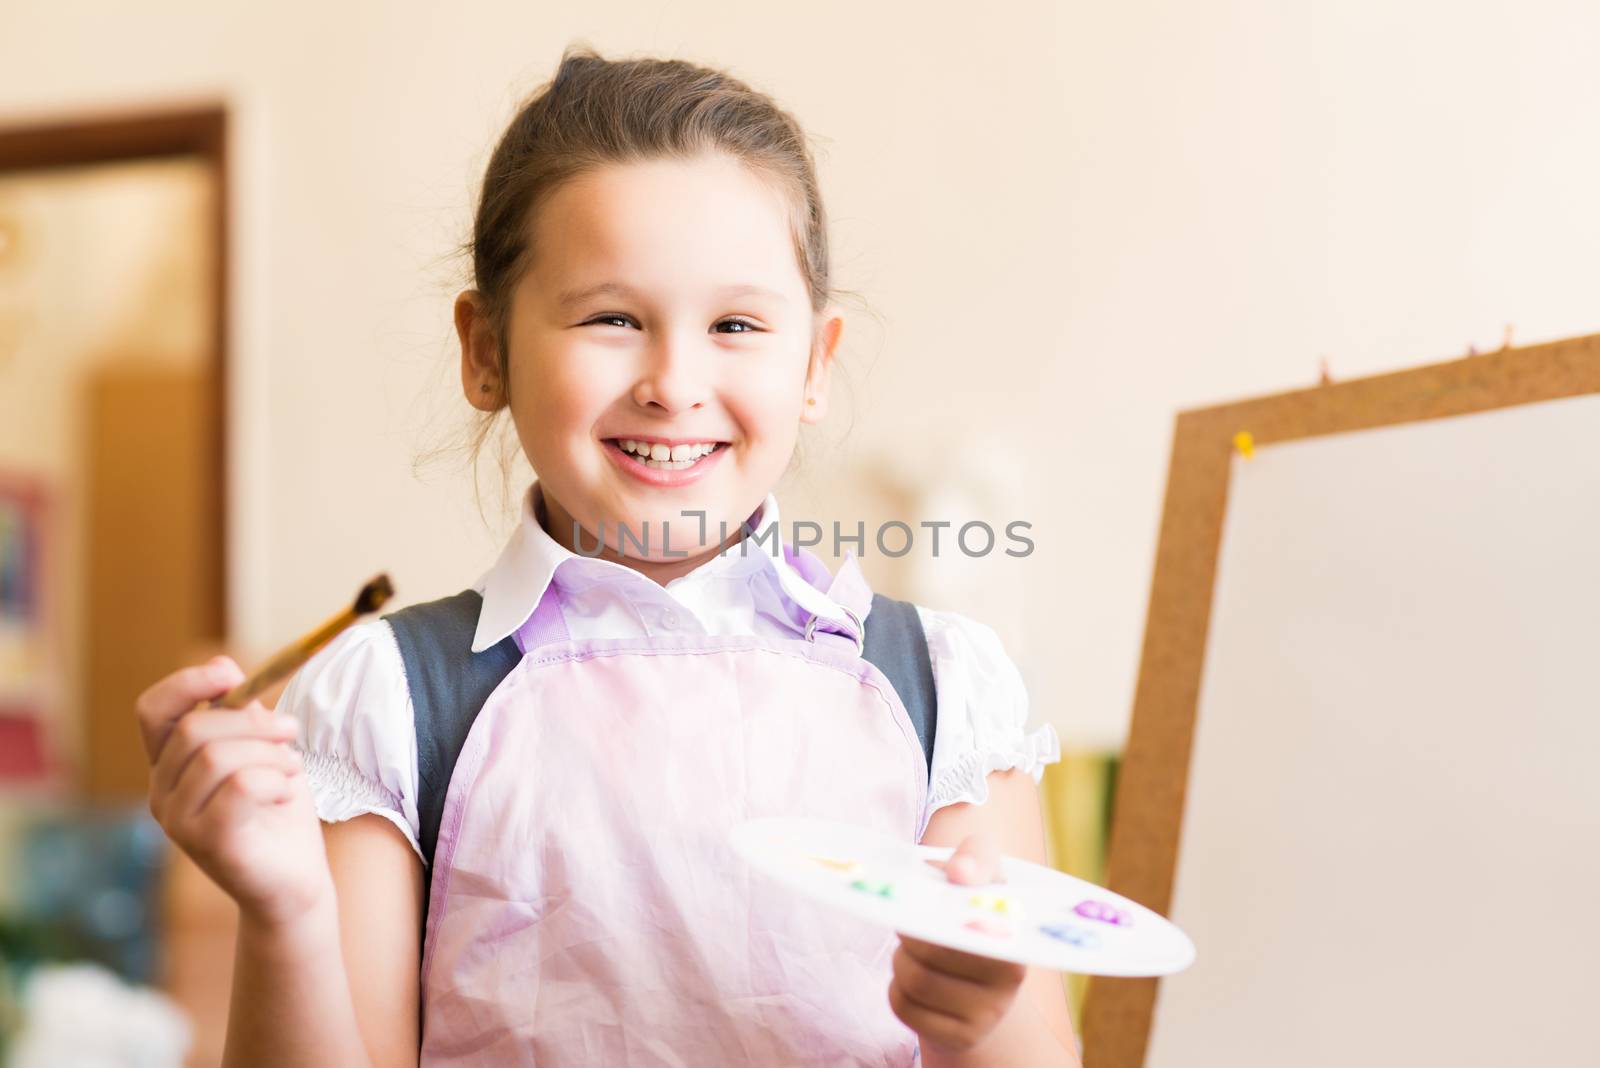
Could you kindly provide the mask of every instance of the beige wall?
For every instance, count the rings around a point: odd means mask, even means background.
[[[1313,383],[1321,354],[1346,378],[1497,345],[1508,321],[1526,341],[1600,330],[1600,140],[1593,133],[1600,88],[1600,8],[1577,0],[1470,6],[1434,1],[994,4],[935,17],[929,5],[477,4],[465,14],[421,6],[289,3],[232,14],[213,4],[10,4],[0,39],[0,120],[220,96],[234,108],[233,628],[245,647],[265,650],[323,617],[375,570],[389,569],[408,602],[454,591],[492,561],[504,524],[484,530],[460,472],[444,464],[418,483],[409,459],[463,417],[453,378],[448,306],[458,265],[440,258],[467,233],[471,193],[492,142],[519,97],[548,75],[564,44],[582,37],[608,53],[646,50],[721,64],[778,95],[820,139],[841,284],[863,292],[881,321],[856,315],[847,329],[857,414],[842,453],[819,441],[785,511],[826,517],[850,498],[825,494],[834,467],[887,455],[940,472],[961,452],[1003,469],[988,506],[1020,509],[1039,547],[1027,562],[996,558],[983,574],[1001,593],[960,607],[998,627],[1022,663],[1039,707],[1073,744],[1118,741],[1131,699],[1174,410]]]

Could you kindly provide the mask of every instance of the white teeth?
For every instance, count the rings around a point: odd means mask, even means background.
[[[646,464],[664,469],[682,469],[691,466],[700,459],[716,450],[717,445],[711,442],[682,444],[668,446],[662,443],[651,443],[628,439],[618,439],[618,444],[623,451],[633,454]]]

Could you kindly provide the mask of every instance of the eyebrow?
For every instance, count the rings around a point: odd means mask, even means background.
[[[602,282],[593,285],[569,289],[561,292],[557,298],[558,305],[564,308],[577,304],[592,297],[603,295],[612,295],[628,297],[637,295],[633,289],[619,282]],[[750,295],[766,297],[781,302],[788,302],[783,294],[769,288],[748,284],[726,286],[717,292],[720,298],[730,298]]]

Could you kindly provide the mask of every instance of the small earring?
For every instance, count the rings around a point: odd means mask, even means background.
[[[808,406],[814,406],[816,402],[814,398],[807,397],[806,402]]]
[[[480,391],[486,393],[491,391],[491,387],[488,383],[484,383],[480,385]]]

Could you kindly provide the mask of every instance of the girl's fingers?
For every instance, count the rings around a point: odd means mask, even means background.
[[[225,828],[236,825],[247,816],[250,809],[279,804],[289,800],[293,794],[294,784],[300,773],[298,768],[288,771],[262,765],[250,765],[237,770],[220,784],[195,818],[196,823],[214,835]]]
[[[926,942],[901,934],[899,952],[903,951],[925,968],[987,986],[1019,985],[1026,974],[1026,966],[1014,963],[971,954]]]
[[[153,795],[158,796],[174,789],[189,764],[209,746],[226,739],[239,738],[256,738],[278,743],[287,742],[296,735],[296,721],[291,717],[271,712],[258,702],[252,702],[244,708],[236,710],[204,709],[187,713],[173,725],[152,767],[151,786]]]
[[[990,835],[981,832],[966,836],[945,864],[946,875],[951,882],[964,885],[978,885],[1001,880],[1000,850],[998,841]]]
[[[1025,966],[989,960],[902,937],[893,961],[893,980],[890,985],[890,1004],[896,1015],[928,1042],[958,1051],[971,1048],[997,1027],[1013,1003],[1026,971]],[[962,965],[961,972],[944,967],[952,962]],[[938,949],[938,955],[925,952]],[[981,972],[982,978],[969,972]]]
[[[182,821],[198,816],[229,780],[249,771],[243,782],[232,787],[259,785],[257,771],[270,772],[279,778],[300,771],[299,757],[283,742],[245,737],[233,737],[213,741],[199,749],[183,770],[174,787],[167,796],[169,819]]]
[[[203,664],[182,669],[163,678],[144,691],[135,702],[135,710],[142,738],[150,761],[154,763],[175,723],[201,701],[220,696],[243,680],[245,674],[231,658],[219,656]]]
[[[972,1006],[993,1001],[994,989],[975,981],[934,970],[915,958],[903,944],[896,951],[894,959],[895,982],[910,1001],[926,1009],[959,1018],[966,1018]]]
[[[923,1039],[936,1045],[959,1050],[967,1047],[971,1042],[969,1026],[962,1020],[944,1013],[922,1006],[910,999],[897,983],[891,982],[889,990],[889,1000],[891,1008],[895,1015]]]

